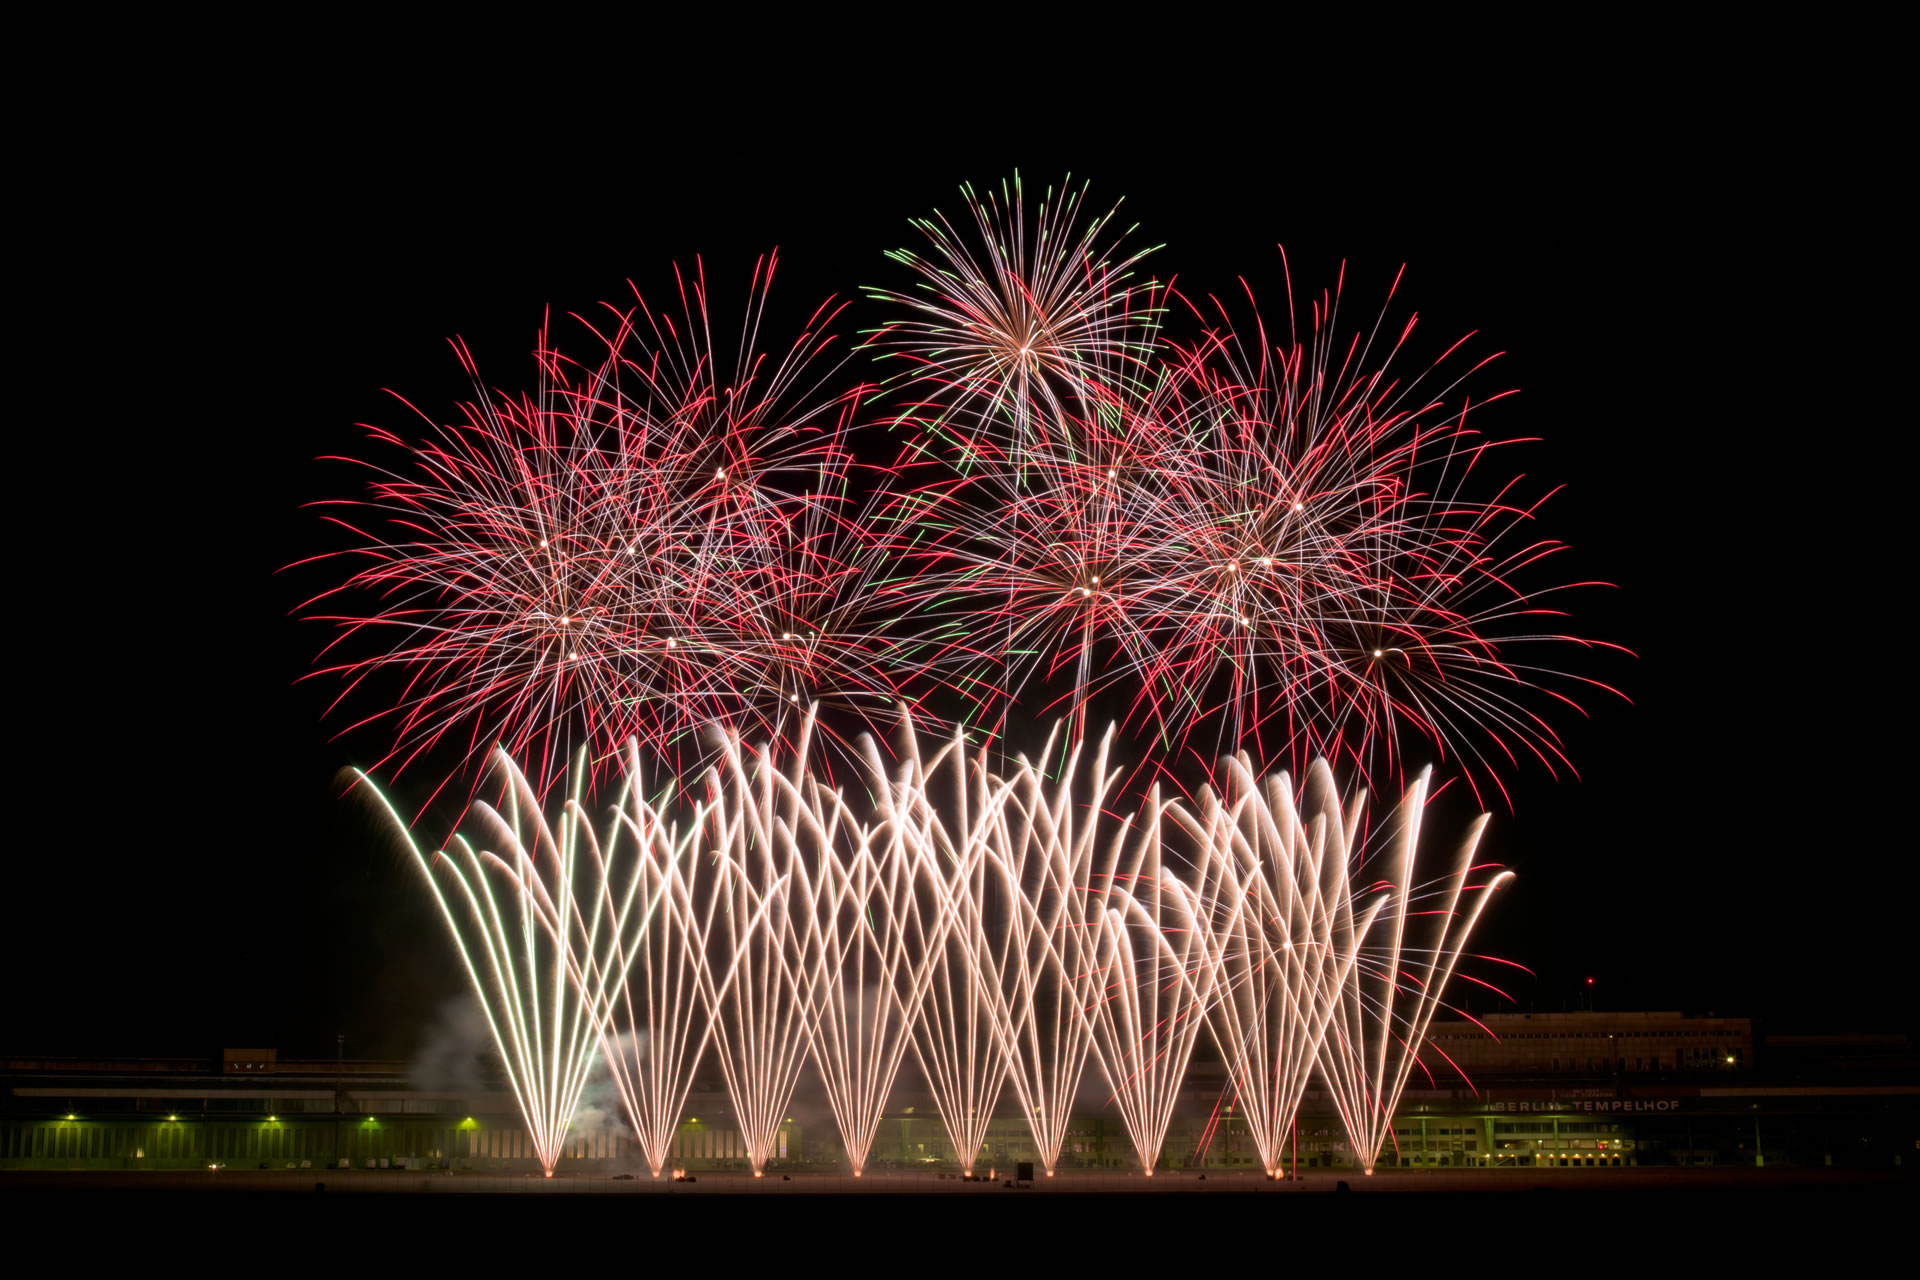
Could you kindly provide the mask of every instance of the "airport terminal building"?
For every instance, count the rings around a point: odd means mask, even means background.
[[[1758,1036],[1750,1020],[1663,1013],[1497,1014],[1431,1028],[1426,1064],[1404,1096],[1380,1168],[1515,1169],[1698,1165],[1891,1166],[1920,1156],[1920,1058],[1906,1035]],[[228,1049],[217,1059],[11,1058],[0,1067],[0,1168],[393,1168],[528,1172],[538,1169],[511,1095],[498,1080],[453,1086],[420,1079],[407,1063],[282,1059],[272,1050]],[[1168,1169],[1260,1169],[1226,1073],[1202,1044],[1160,1158]],[[879,1130],[868,1167],[957,1170],[937,1109],[908,1066]],[[676,1139],[673,1165],[690,1171],[745,1168],[745,1153],[718,1080],[698,1081]],[[1080,1113],[1070,1125],[1060,1169],[1132,1169],[1133,1150],[1090,1061]],[[774,1169],[831,1171],[846,1168],[832,1120],[803,1072],[792,1118],[779,1131]],[[582,1111],[559,1172],[608,1173],[645,1169],[609,1098]],[[1314,1087],[1304,1100],[1287,1158],[1304,1170],[1353,1167],[1345,1132],[1328,1098]],[[1004,1092],[979,1162],[1001,1170],[1034,1157],[1013,1096]]]

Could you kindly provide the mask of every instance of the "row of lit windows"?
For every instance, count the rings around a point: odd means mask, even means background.
[[[0,1159],[179,1159],[192,1157],[223,1161],[294,1160],[342,1154],[363,1157],[382,1150],[501,1159],[529,1158],[533,1154],[528,1134],[520,1128],[427,1129],[416,1126],[382,1126],[372,1120],[346,1124],[337,1136],[333,1125],[282,1125],[272,1120],[255,1124],[208,1124],[175,1122],[139,1125],[107,1125],[71,1122],[0,1127]],[[632,1154],[632,1143],[610,1130],[570,1137],[562,1154],[575,1158],[616,1158]]]
[[[748,1159],[744,1139],[736,1131],[699,1128],[683,1128],[678,1133],[671,1152],[674,1156],[685,1159]],[[789,1136],[787,1130],[781,1129],[777,1134],[775,1158],[787,1158]]]
[[[343,1103],[331,1098],[228,1098],[213,1094],[205,1098],[101,1097],[89,1096],[80,1104],[95,1113],[189,1114],[197,1118],[230,1118],[244,1115],[337,1114],[349,1116],[413,1114],[429,1115],[460,1111],[461,1107],[455,1101],[427,1098],[345,1099]]]
[[[332,1152],[334,1140],[331,1128],[280,1127],[274,1124],[241,1126],[168,1124],[128,1126],[79,1124],[4,1128],[0,1133],[0,1155],[10,1158],[103,1159],[173,1159],[202,1156],[213,1159],[299,1158]]]
[[[1713,1031],[1662,1032],[1652,1031],[1624,1032],[1554,1032],[1512,1033],[1496,1036],[1499,1042],[1515,1040],[1561,1040],[1576,1039],[1663,1040],[1725,1038],[1727,1031]],[[1435,1033],[1428,1036],[1428,1040],[1446,1040],[1487,1041],[1487,1033],[1479,1032]]]

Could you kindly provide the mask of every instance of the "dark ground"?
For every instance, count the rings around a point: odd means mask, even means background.
[[[1296,1197],[1348,1193],[1378,1198],[1447,1196],[1465,1198],[1553,1192],[1578,1198],[1632,1194],[1653,1197],[1760,1196],[1789,1193],[1813,1198],[1920,1190],[1920,1177],[1908,1170],[1739,1169],[1634,1168],[1615,1170],[1384,1171],[1371,1177],[1345,1171],[1313,1171],[1271,1183],[1256,1173],[1162,1172],[1150,1179],[1131,1173],[1082,1172],[1009,1184],[1011,1179],[963,1181],[956,1175],[873,1172],[860,1179],[830,1174],[753,1177],[745,1172],[701,1172],[691,1181],[600,1175],[551,1177],[397,1170],[171,1171],[0,1171],[0,1193],[207,1196],[255,1194],[464,1198],[535,1195],[550,1199],[671,1198],[676,1200],[924,1198],[1094,1200],[1110,1196]]]
[[[835,1271],[858,1259],[919,1270],[1035,1271],[1072,1267],[1242,1267],[1280,1260],[1322,1259],[1330,1266],[1355,1250],[1388,1266],[1481,1259],[1627,1262],[1645,1257],[1786,1260],[1802,1255],[1866,1260],[1903,1238],[1920,1180],[1903,1171],[1634,1170],[1309,1175],[1297,1183],[1267,1183],[1256,1175],[1169,1176],[1083,1175],[1009,1188],[912,1175],[850,1179],[796,1175],[792,1181],[703,1174],[697,1184],[615,1180],[338,1171],[179,1173],[0,1173],[0,1199],[12,1221],[65,1236],[104,1222],[117,1224],[107,1243],[142,1252],[150,1230],[178,1242],[202,1242],[215,1266],[284,1255],[289,1242],[311,1242],[319,1256],[384,1257],[454,1243],[490,1262],[522,1254],[591,1264],[642,1254],[687,1274],[737,1274],[765,1262],[783,1273],[813,1261]]]

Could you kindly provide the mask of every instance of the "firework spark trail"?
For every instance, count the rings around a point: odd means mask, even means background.
[[[1049,787],[1039,769],[1022,757],[1000,794],[994,838],[986,844],[990,872],[981,882],[983,901],[976,976],[993,1011],[1010,1083],[1047,1177],[1054,1175],[1093,1037],[1086,1011],[1092,1001],[1100,910],[1092,886],[1095,845],[1108,790],[1118,775],[1107,768],[1112,729],[1101,738],[1090,773],[1092,789],[1084,804],[1085,822],[1071,790],[1085,743],[1073,743],[1057,783]],[[1041,758],[1053,756],[1051,740]]]
[[[1313,765],[1306,795],[1312,817],[1303,822],[1286,774],[1268,778],[1263,793],[1248,756],[1228,761],[1229,802],[1222,804],[1205,790],[1199,815],[1183,817],[1202,852],[1199,895],[1212,914],[1203,935],[1214,996],[1205,1013],[1210,1034],[1231,1076],[1239,1110],[1268,1174],[1277,1176],[1302,1097],[1314,1071],[1327,1030],[1382,900],[1377,899],[1356,919],[1352,911],[1347,852],[1353,828],[1341,823],[1331,774],[1323,761]]]
[[[363,772],[357,775],[389,816],[427,880],[483,1010],[541,1168],[551,1178],[605,1032],[604,1005],[619,969],[619,927],[599,908],[618,895],[617,876],[600,848],[578,799],[585,771],[579,771],[559,822],[550,827],[541,816],[534,789],[504,752],[495,752],[492,764],[503,780],[505,814],[483,800],[472,805],[468,818],[483,830],[474,840],[457,831],[449,843],[456,850],[424,855],[399,815]]]
[[[634,872],[626,885],[610,884],[606,903],[618,945],[609,959],[617,977],[606,985],[605,1057],[612,1080],[652,1176],[658,1178],[668,1158],[711,1029],[701,981],[709,939],[692,913],[705,863],[692,849],[706,815],[698,809],[684,835],[662,815],[672,793],[651,804],[639,792],[642,768],[637,741],[628,740],[626,780],[607,846],[612,859],[623,834],[635,850]]]
[[[785,353],[771,360],[757,349],[774,260],[757,265],[737,351],[714,338],[703,272],[678,283],[679,306],[655,310],[640,296],[591,331],[604,355],[579,365],[538,335],[539,390],[517,398],[487,393],[467,348],[455,346],[478,390],[460,423],[429,426],[418,444],[373,427],[375,440],[407,451],[405,463],[375,467],[366,500],[331,504],[333,520],[361,539],[358,571],[305,607],[351,598],[372,602],[373,611],[317,614],[340,629],[315,673],[341,677],[347,695],[381,700],[393,747],[378,766],[401,770],[444,741],[469,761],[493,741],[506,746],[543,790],[582,744],[597,768],[618,764],[620,743],[631,735],[680,773],[704,763],[708,723],[791,743],[809,702],[846,705],[857,715],[893,703],[902,659],[884,616],[890,600],[874,515],[854,491],[847,435],[863,388],[827,393],[838,305],[824,304]]]
[[[990,845],[1002,786],[987,771],[984,753],[968,757],[963,729],[929,758],[923,759],[910,725],[895,782],[882,790],[879,817],[896,849],[917,849],[911,920],[921,971],[911,1044],[962,1171],[971,1172],[992,1120],[1007,1072],[995,997],[978,979],[978,951]],[[953,807],[951,819],[943,816],[939,801],[944,795]]]
[[[1211,1002],[1213,969],[1205,963],[1205,910],[1194,891],[1171,874],[1163,862],[1163,824],[1167,808],[1156,784],[1142,808],[1138,836],[1129,841],[1130,822],[1113,837],[1103,870],[1096,867],[1088,895],[1108,899],[1098,914],[1090,1016],[1093,1050],[1146,1176],[1153,1175],[1207,1005]]]
[[[781,773],[771,748],[748,754],[736,736],[725,741],[721,763],[709,770],[709,794],[701,853],[717,867],[704,902],[694,904],[702,935],[713,940],[701,975],[712,1022],[711,1040],[739,1126],[748,1162],[756,1178],[776,1153],[779,1131],[808,1054],[818,1043],[820,960],[827,952],[815,910],[816,890],[846,814],[836,795],[830,804],[806,773],[813,721],[810,713],[801,728],[788,773]]]
[[[1165,459],[1154,425],[1122,407],[1094,422],[1068,424],[1078,439],[1070,454],[1044,444],[1031,449],[1026,466],[1031,482],[1017,491],[984,500],[977,483],[938,510],[948,536],[917,551],[926,574],[916,586],[932,611],[980,633],[1000,629],[1003,637],[973,661],[976,680],[985,682],[987,668],[999,666],[998,696],[1010,704],[1066,680],[1072,692],[1034,708],[1042,716],[1065,714],[1076,738],[1085,736],[1086,698],[1131,672],[1131,662],[1106,671],[1098,659],[1116,646],[1126,653],[1150,651],[1156,637],[1145,631],[1129,574],[1163,552],[1157,545],[1169,535],[1140,497]]]
[[[1495,891],[1512,878],[1512,871],[1499,871],[1482,884],[1469,886],[1475,852],[1489,817],[1476,818],[1462,840],[1452,872],[1442,881],[1437,895],[1418,892],[1413,875],[1430,775],[1424,770],[1402,798],[1387,836],[1386,903],[1377,929],[1385,937],[1349,969],[1317,1063],[1363,1169],[1370,1175],[1391,1132],[1393,1116],[1414,1069],[1422,1066],[1420,1054],[1428,1029],[1472,933]],[[1418,912],[1431,936],[1424,947],[1408,942],[1408,918],[1424,896],[1441,898],[1440,908]],[[1471,890],[1475,896],[1463,909],[1462,901]],[[1329,793],[1329,813],[1337,802]]]
[[[813,1053],[855,1177],[861,1176],[893,1085],[909,1048],[935,971],[926,958],[943,945],[949,912],[936,908],[929,920],[920,886],[942,883],[942,869],[931,860],[935,850],[897,817],[892,801],[897,792],[870,737],[862,742],[868,790],[882,799],[873,825],[842,818],[844,855],[823,846],[814,909],[818,944],[813,953],[818,1010]],[[901,713],[907,748],[897,793],[917,797],[920,764],[910,716]],[[821,788],[814,782],[808,794],[818,799]]]

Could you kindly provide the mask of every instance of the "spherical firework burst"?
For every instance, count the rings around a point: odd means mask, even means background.
[[[974,452],[1017,456],[1029,431],[1046,430],[1082,412],[1082,405],[1139,376],[1151,353],[1158,291],[1135,280],[1133,270],[1153,247],[1122,254],[1114,223],[1118,208],[1082,219],[1087,187],[1045,191],[1030,220],[1023,185],[1017,173],[1010,186],[977,194],[969,184],[961,188],[976,238],[971,239],[940,213],[912,222],[929,239],[932,257],[904,247],[887,255],[921,275],[920,288],[909,293],[870,288],[869,294],[906,312],[872,341],[883,354],[910,362],[895,378],[926,393],[899,413],[946,437],[960,452],[963,471]]]
[[[445,741],[467,761],[499,742],[542,788],[563,773],[573,747],[587,745],[595,762],[612,759],[621,740],[636,736],[652,757],[684,769],[710,750],[709,725],[783,738],[812,701],[863,711],[894,702],[894,670],[880,637],[881,561],[849,485],[854,463],[845,440],[860,389],[825,392],[838,305],[823,304],[788,350],[769,358],[756,347],[775,259],[757,263],[736,349],[714,340],[703,272],[678,278],[678,305],[656,311],[641,296],[588,327],[600,354],[589,364],[568,359],[540,332],[538,392],[516,398],[479,391],[460,421],[431,428],[418,443],[377,427],[373,437],[409,455],[376,471],[366,499],[334,505],[336,521],[362,537],[357,572],[319,600],[371,601],[371,610],[327,615],[341,630],[320,669],[382,699],[396,769]],[[478,387],[479,373],[463,343],[455,348]]]
[[[1552,770],[1568,765],[1558,736],[1539,709],[1554,701],[1575,706],[1560,687],[1602,685],[1521,658],[1541,646],[1590,645],[1554,628],[1566,616],[1552,602],[1576,584],[1539,580],[1538,565],[1565,548],[1531,531],[1540,501],[1518,499],[1518,479],[1487,481],[1493,452],[1512,442],[1489,439],[1470,422],[1471,400],[1449,400],[1491,357],[1456,367],[1463,338],[1428,369],[1403,379],[1394,366],[1416,324],[1412,317],[1377,355],[1386,309],[1365,335],[1339,335],[1337,290],[1312,304],[1312,336],[1275,343],[1256,313],[1249,334],[1237,333],[1216,302],[1217,323],[1176,361],[1146,412],[1165,443],[1164,463],[1140,504],[1140,517],[1159,531],[1134,587],[1145,643],[1122,649],[1142,685],[1155,687],[1155,717],[1163,727],[1217,725],[1214,743],[1299,767],[1316,754],[1402,777],[1413,739],[1455,765],[1476,792],[1525,753]]]

